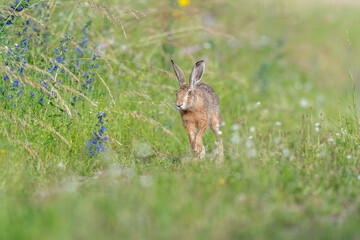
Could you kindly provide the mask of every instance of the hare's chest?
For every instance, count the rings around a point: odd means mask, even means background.
[[[186,111],[182,112],[181,111],[181,116],[184,123],[184,124],[189,123],[191,123],[197,125],[197,126],[200,125],[206,124],[208,121],[208,114],[205,112],[200,112],[198,111],[194,112]]]

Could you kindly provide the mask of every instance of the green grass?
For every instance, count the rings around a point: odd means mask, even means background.
[[[126,32],[126,39],[120,24],[112,22],[103,14],[83,3],[76,9],[71,1],[55,4],[50,0],[50,20],[30,8],[27,12],[49,25],[47,48],[30,47],[30,64],[46,70],[48,61],[41,61],[40,52],[51,59],[66,31],[73,35],[75,45],[82,37],[82,29],[88,20],[92,20],[88,44],[83,59],[88,62],[97,46],[105,57],[97,60],[101,67],[97,71],[109,88],[114,99],[114,105],[107,89],[97,75],[93,91],[85,91],[73,82],[74,78],[68,75],[61,75],[65,84],[82,92],[98,105],[93,106],[83,98],[75,102],[71,100],[74,94],[59,88],[59,92],[70,109],[71,115],[61,111],[64,105],[50,98],[40,105],[41,91],[34,87],[37,99],[33,102],[28,91],[21,100],[24,107],[13,107],[14,102],[0,97],[0,172],[0,239],[310,239],[360,239],[358,227],[360,212],[360,197],[359,144],[357,72],[359,59],[359,6],[303,4],[295,1],[191,1],[187,7],[180,7],[176,1],[121,1],[122,6],[145,13],[137,19],[129,13],[116,12],[117,1],[109,1],[105,3],[120,19]],[[172,72],[169,59],[173,59],[188,75],[195,60],[206,59],[207,65],[203,81],[212,85],[220,98],[223,121],[224,162],[220,167],[215,164],[213,155],[215,138],[210,130],[205,134],[204,141],[208,154],[204,159],[196,163],[192,161],[186,135],[178,112],[173,108],[178,82],[164,71]],[[106,151],[93,158],[85,150],[85,144],[96,127],[98,111],[107,113],[104,123],[106,135],[112,138],[105,144]],[[44,74],[28,70],[28,77],[37,82]],[[0,52],[1,60],[0,76],[8,74],[4,66],[5,52]],[[0,91],[9,84],[1,78]],[[10,33],[17,32],[14,25]]]

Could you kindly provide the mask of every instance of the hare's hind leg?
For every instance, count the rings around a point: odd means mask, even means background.
[[[205,153],[205,147],[203,145],[202,140],[203,136],[205,133],[208,125],[206,124],[208,123],[201,123],[203,124],[199,125],[199,129],[197,135],[196,134],[195,144],[194,148],[198,158],[199,156],[200,158],[204,157]]]
[[[216,137],[216,141],[218,158],[216,161],[217,163],[221,163],[223,160],[223,145],[221,135],[222,133],[220,129],[221,125],[221,122],[220,117],[218,114],[214,114],[214,115],[211,122],[211,128],[214,133]]]

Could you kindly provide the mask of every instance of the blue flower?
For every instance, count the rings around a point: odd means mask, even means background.
[[[54,49],[54,52],[57,53],[58,53],[58,49]]]
[[[43,103],[43,98],[40,98],[40,103]]]
[[[99,144],[99,148],[103,151],[105,151],[105,147],[101,144]]]
[[[73,100],[76,101],[76,97],[73,97]]]
[[[14,81],[14,85],[17,86],[19,86],[19,81]]]
[[[10,79],[9,78],[6,74],[4,77],[4,80]]]
[[[100,130],[100,131],[104,132],[107,128],[103,126],[102,126]]]
[[[32,97],[35,95],[33,91],[31,94],[31,98]]]

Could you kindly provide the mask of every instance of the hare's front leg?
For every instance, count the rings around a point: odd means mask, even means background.
[[[192,152],[194,152],[195,139],[197,130],[195,124],[196,123],[191,122],[188,122],[184,123],[184,126],[187,132],[188,132],[188,136],[191,149]]]
[[[205,149],[202,143],[202,141],[203,135],[204,135],[207,128],[207,124],[203,124],[199,126],[199,128],[198,132],[196,136],[195,143],[195,151],[198,157],[199,155],[200,159],[202,157],[205,155]]]

